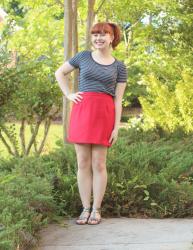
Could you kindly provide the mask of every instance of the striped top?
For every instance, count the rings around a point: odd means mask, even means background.
[[[123,83],[127,81],[127,70],[125,64],[121,61],[120,61],[115,58],[115,61],[111,64],[107,65],[101,64],[95,61],[92,56],[92,51],[86,50],[74,54],[76,55],[67,61],[74,67],[79,68],[78,87],[78,91],[83,92],[89,92],[87,91],[96,92],[104,92],[109,94],[113,96],[115,96],[115,90],[117,83]]]

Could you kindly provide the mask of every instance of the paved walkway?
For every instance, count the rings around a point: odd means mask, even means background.
[[[50,225],[42,230],[40,234],[41,238],[38,250],[193,250],[192,240],[193,242],[193,219],[139,219],[122,217],[120,218],[102,218],[102,222],[98,225],[75,225],[75,219],[66,220],[64,221],[67,225],[63,227],[59,225]]]

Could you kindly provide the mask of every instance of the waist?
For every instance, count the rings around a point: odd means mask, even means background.
[[[85,96],[106,96],[112,98],[114,97],[110,94],[103,92],[99,92],[87,91],[85,92],[79,91],[83,93],[80,93]]]

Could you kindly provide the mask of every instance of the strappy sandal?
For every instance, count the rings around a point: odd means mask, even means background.
[[[97,218],[96,215],[96,213],[99,213],[101,216],[101,208],[92,208],[92,211],[88,221],[89,226],[90,225],[95,225],[100,223],[101,222],[101,218]],[[91,223],[94,221],[95,221],[95,223]]]
[[[82,213],[81,214],[76,221],[76,224],[81,225],[87,224],[90,214],[90,208],[88,208],[84,207]],[[88,216],[84,216],[85,211],[86,212],[89,212]]]

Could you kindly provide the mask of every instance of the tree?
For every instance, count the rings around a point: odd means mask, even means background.
[[[0,139],[9,153],[14,156],[21,157],[30,153],[33,146],[35,154],[40,155],[43,149],[47,137],[51,122],[55,119],[60,110],[59,93],[57,88],[51,84],[53,83],[47,80],[48,76],[47,69],[44,64],[50,62],[40,61],[31,61],[25,64],[16,63],[15,67],[7,68],[6,64],[1,64],[0,81]],[[9,121],[19,121],[20,123],[19,135],[16,134],[15,123],[12,125],[5,124]],[[43,136],[39,138],[38,134],[41,124],[44,124],[44,129]],[[27,142],[26,138],[26,125],[29,125],[31,133]],[[1,50],[0,54],[3,58],[3,53]]]
[[[72,53],[72,21],[71,23],[72,17],[72,0],[64,0],[64,61],[68,60],[71,57]],[[63,97],[63,117],[62,115],[63,121],[64,140],[66,143],[67,139],[67,133],[69,121],[70,102],[69,101],[64,95]],[[68,78],[67,84],[70,90],[71,92],[72,90],[72,88],[69,80]]]
[[[85,49],[90,49],[90,30],[93,24],[94,18],[94,10],[95,0],[88,0],[88,4],[87,17],[86,34],[86,40]]]

